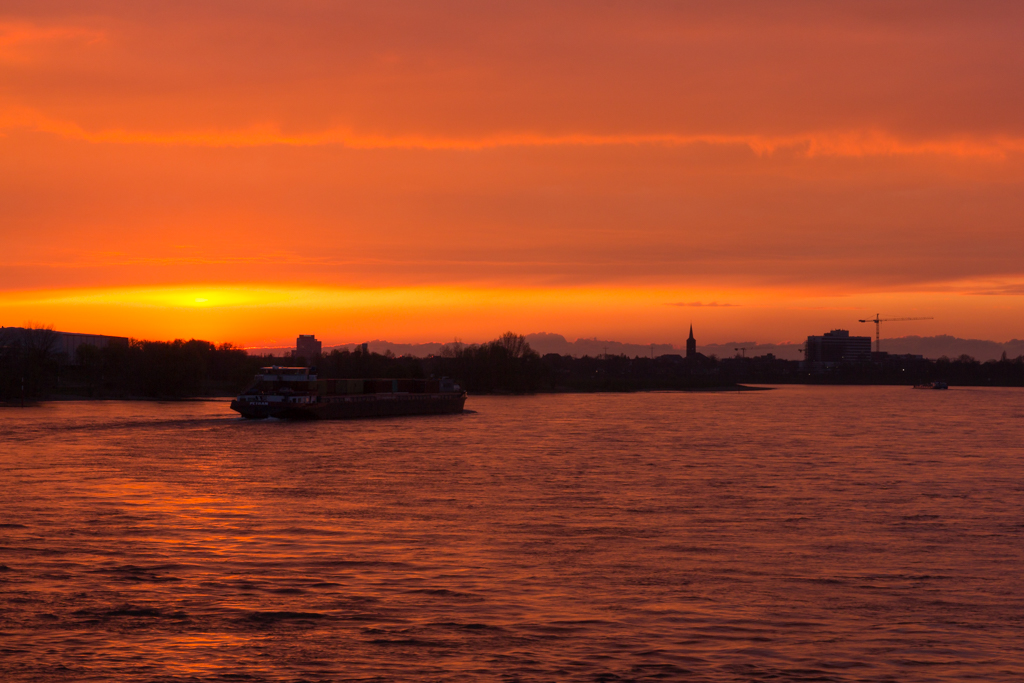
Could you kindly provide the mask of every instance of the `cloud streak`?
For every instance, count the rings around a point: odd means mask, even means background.
[[[26,22],[0,22],[0,59],[11,59],[24,58],[27,49],[37,46],[46,46],[66,41],[76,41],[93,44],[106,40],[106,36],[104,32],[77,26],[49,26],[45,27]]]
[[[681,307],[694,307],[698,308],[705,307],[715,308],[724,307],[738,307],[740,304],[726,303],[719,303],[715,301],[705,303],[697,301],[698,302],[678,302],[666,304],[670,306]]]
[[[72,121],[51,117],[31,109],[10,109],[0,114],[0,131],[26,130],[56,135],[66,139],[102,144],[243,148],[276,146],[299,147],[332,146],[355,150],[483,151],[510,148],[651,146],[684,147],[703,145],[718,147],[744,147],[759,157],[787,151],[805,157],[856,157],[924,155],[998,160],[1024,151],[1024,139],[1005,136],[940,138],[920,140],[909,140],[878,130],[823,131],[789,135],[682,133],[575,133],[503,132],[471,137],[360,133],[350,128],[336,127],[315,131],[290,133],[271,123],[233,129],[154,131],[115,128],[92,130]]]

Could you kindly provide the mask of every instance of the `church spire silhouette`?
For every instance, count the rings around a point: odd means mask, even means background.
[[[696,356],[696,341],[693,334],[693,328],[691,322],[690,329],[689,338],[687,339],[686,350],[686,357],[689,358]]]

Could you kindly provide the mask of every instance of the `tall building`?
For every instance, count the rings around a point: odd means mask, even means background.
[[[815,364],[866,363],[871,361],[871,338],[866,336],[851,336],[847,330],[836,329],[820,336],[808,336],[805,347],[805,358],[808,363]]]
[[[691,323],[689,337],[686,344],[686,358],[692,358],[697,355],[696,346],[696,341],[693,334],[692,324]]]
[[[306,362],[312,363],[319,359],[322,353],[322,342],[318,340],[312,335],[299,335],[297,339],[295,355],[301,357],[305,358]]]

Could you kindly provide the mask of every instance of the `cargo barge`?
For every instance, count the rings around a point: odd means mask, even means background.
[[[232,401],[230,407],[248,419],[276,418],[314,420],[448,414],[463,412],[467,393],[450,379],[318,379],[314,369],[306,367],[285,367],[273,366],[260,369],[250,386]]]

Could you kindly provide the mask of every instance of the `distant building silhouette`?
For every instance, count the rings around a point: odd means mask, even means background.
[[[672,354],[672,353],[659,355],[656,360],[662,365],[671,365],[686,368],[688,373],[706,373],[710,368],[712,363],[711,359],[696,351],[696,341],[693,332],[693,328],[691,323],[688,338],[686,344],[686,352],[685,357],[678,354]]]
[[[312,335],[299,335],[297,339],[295,355],[305,358],[308,363],[312,363],[322,355],[322,342],[318,340]]]
[[[812,369],[821,369],[838,364],[849,363],[869,363],[872,359],[872,338],[867,336],[850,336],[849,330],[835,329],[821,336],[808,336],[805,347],[805,359]]]
[[[54,354],[59,362],[75,366],[78,362],[78,348],[86,345],[101,349],[113,345],[128,346],[130,342],[129,338],[123,337],[54,331],[45,336],[47,348],[42,350],[49,354]],[[0,346],[8,346],[14,344],[33,346],[34,341],[33,337],[40,338],[40,333],[48,330],[43,330],[14,327],[0,327]]]

